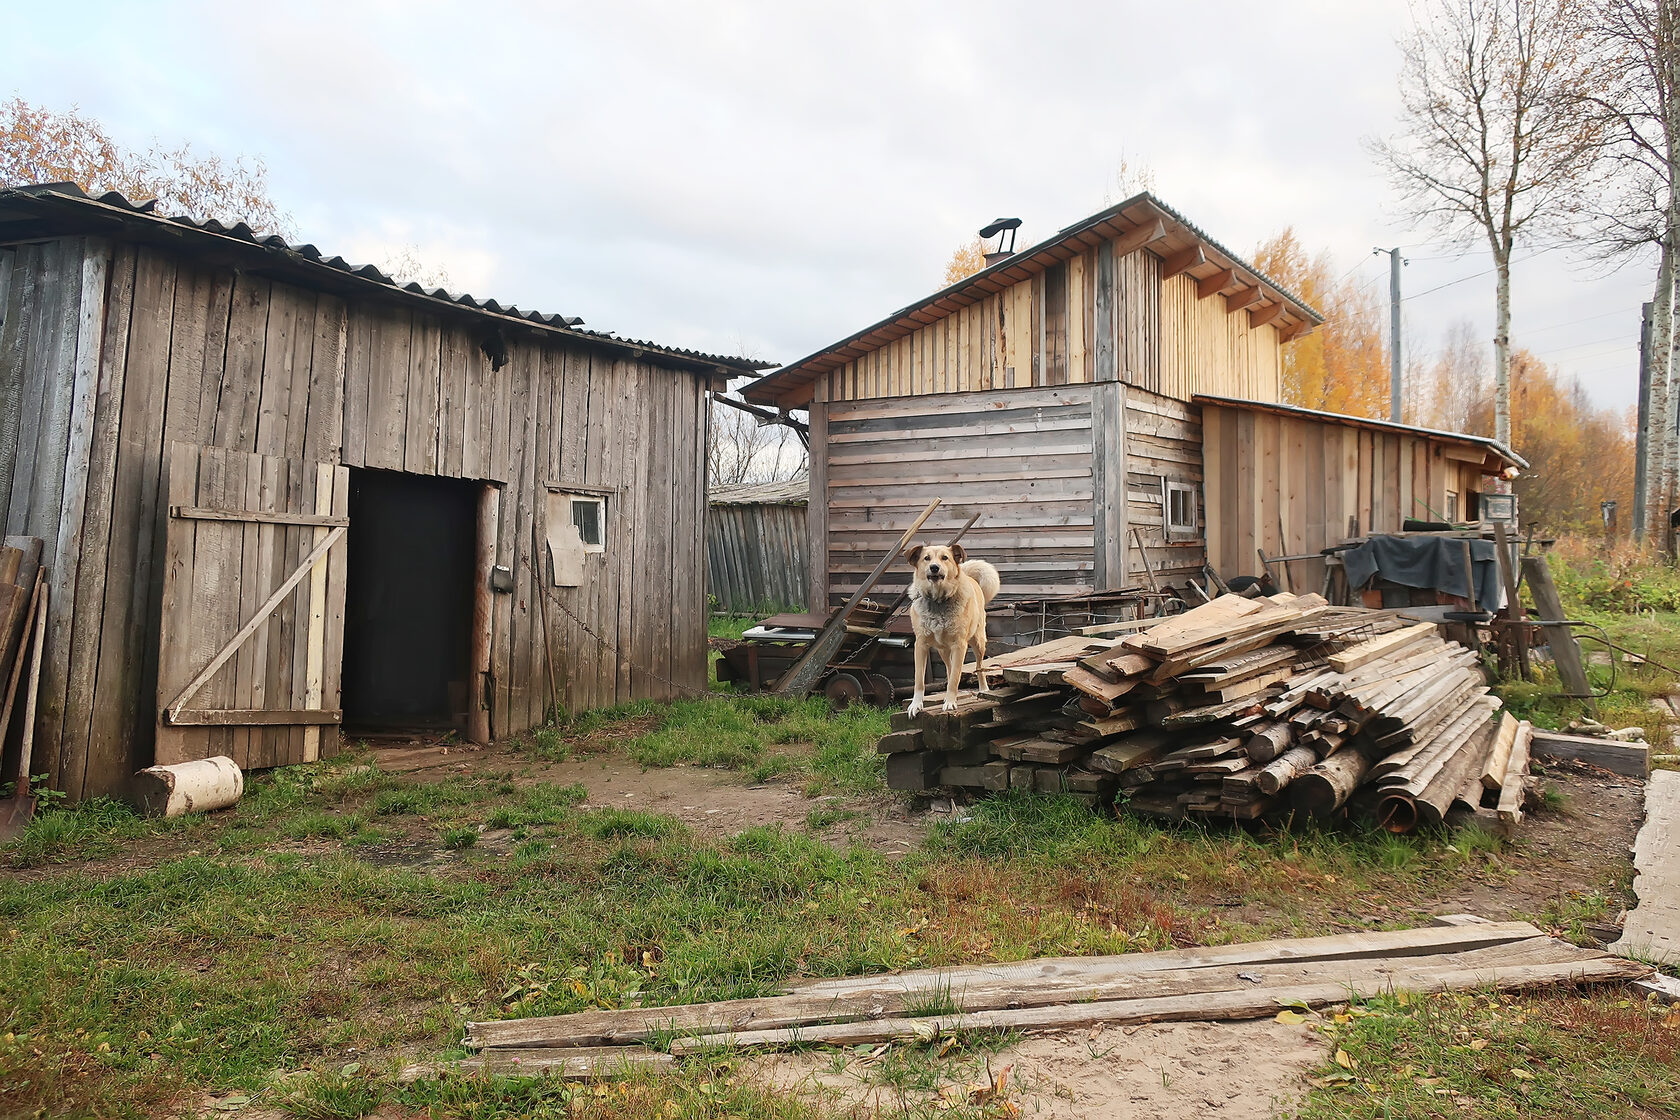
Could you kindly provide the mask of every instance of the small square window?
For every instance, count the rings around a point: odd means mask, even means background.
[[[1456,523],[1458,519],[1459,496],[1457,492],[1448,491],[1446,495],[1444,518],[1448,523]]]
[[[1199,522],[1195,484],[1176,482],[1163,478],[1165,535],[1169,542],[1196,540],[1199,536]]]
[[[605,500],[600,498],[574,497],[570,499],[571,520],[578,530],[579,536],[587,551],[604,552]]]

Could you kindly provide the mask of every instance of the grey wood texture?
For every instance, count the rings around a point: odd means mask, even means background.
[[[42,537],[50,561],[52,614],[36,732],[36,765],[72,798],[114,793],[156,754],[160,674],[178,673],[177,654],[209,655],[199,634],[233,634],[248,609],[297,566],[327,529],[314,521],[347,508],[347,472],[334,471],[331,494],[319,493],[314,463],[475,479],[499,487],[493,559],[515,571],[515,593],[492,596],[488,694],[495,735],[518,734],[556,706],[579,709],[704,689],[706,672],[705,374],[595,351],[586,344],[507,328],[508,364],[492,371],[477,319],[433,316],[389,303],[354,301],[215,267],[153,248],[65,239],[0,248],[0,501],[8,532]],[[337,710],[345,585],[331,564],[313,637],[305,582],[192,700],[192,710]],[[570,481],[607,494],[609,549],[591,556],[582,587],[551,588],[541,522],[546,486]],[[170,505],[288,511],[298,523],[197,520],[174,553],[205,581],[193,637],[179,652],[161,640]],[[189,731],[255,768],[335,749],[336,727],[219,725]],[[187,500],[171,499],[167,449],[173,441],[202,449]]]

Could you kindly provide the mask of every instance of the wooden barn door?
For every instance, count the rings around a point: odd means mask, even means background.
[[[173,442],[167,466],[168,506],[158,676],[157,764],[166,764],[226,754],[247,769],[309,762],[337,750],[345,600],[348,470],[342,466]]]

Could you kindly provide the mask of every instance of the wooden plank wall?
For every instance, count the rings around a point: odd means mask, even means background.
[[[923,327],[829,373],[824,400],[839,401],[1087,383],[1114,380],[1186,401],[1196,392],[1275,402],[1280,396],[1280,343],[1273,327],[1250,328],[1247,312],[1228,313],[1223,295],[1197,300],[1195,281],[1185,274],[1163,284],[1161,259],[1145,248],[1115,259],[1111,241]]]
[[[1168,542],[1165,527],[1162,479],[1195,485],[1199,500],[1203,490],[1202,423],[1196,407],[1160,394],[1128,386],[1126,393],[1126,464],[1127,522],[1141,535],[1149,564],[1162,584],[1181,586],[1189,579],[1200,580],[1207,553],[1202,539]],[[1136,539],[1128,535],[1128,585],[1142,587],[1148,585]],[[1199,525],[1206,526],[1206,509],[1198,508]]]
[[[1322,420],[1204,404],[1202,413],[1208,558],[1223,577],[1259,574],[1258,547],[1270,556],[1309,553],[1368,532],[1399,532],[1404,518],[1430,519],[1432,510],[1445,511],[1447,491],[1459,493],[1461,516],[1466,493],[1480,489],[1480,465],[1453,458],[1459,446],[1418,434],[1363,429]],[[1296,592],[1320,589],[1323,581],[1323,563],[1311,561],[1289,565]]]
[[[709,506],[706,537],[708,584],[717,609],[736,614],[772,613],[803,610],[807,604],[808,543],[807,506],[803,503],[750,504],[718,503]]]
[[[1092,389],[1086,385],[1051,389],[1023,389],[827,404],[826,492],[829,598],[836,603],[848,595],[934,496],[945,503],[922,533],[925,540],[940,540],[978,512],[982,518],[963,540],[969,552],[998,566],[1006,598],[1077,593],[1093,587]],[[876,596],[890,596],[909,584],[909,567],[896,564],[877,588]]]
[[[1196,281],[1186,273],[1160,285],[1160,376],[1157,391],[1184,401],[1197,394],[1218,395],[1271,403],[1281,399],[1281,346],[1275,326],[1251,327],[1247,312],[1228,313],[1224,295],[1198,298]]]
[[[513,331],[507,364],[493,372],[477,341],[482,322],[441,318],[401,303],[358,303],[147,248],[63,239],[0,248],[0,494],[7,502],[7,532],[43,536],[54,564],[52,641],[45,666],[36,746],[41,769],[72,798],[114,792],[153,750],[165,505],[160,489],[165,451],[172,440],[262,455],[491,481],[502,486],[497,560],[515,571],[515,593],[494,596],[492,727],[498,736],[532,727],[553,703],[578,710],[705,685],[704,378],[528,331]],[[592,557],[585,586],[539,598],[536,573],[546,568],[543,494],[556,482],[608,490],[607,549]],[[273,562],[296,566],[309,547],[298,533]],[[287,625],[289,606],[276,611],[274,625]]]

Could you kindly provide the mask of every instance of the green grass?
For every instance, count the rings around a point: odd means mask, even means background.
[[[293,1099],[298,1115],[351,1114],[371,1097],[420,1109],[426,1094],[465,1094],[437,1115],[479,1115],[472,1093],[490,1093],[515,1115],[521,1091],[452,1081],[400,1088],[378,1054],[450,1054],[465,1020],[767,994],[790,975],[832,976],[992,959],[1138,950],[1321,930],[1323,907],[1366,907],[1482,865],[1473,845],[1314,830],[1274,836],[1099,818],[1072,800],[1011,794],[971,807],[971,819],[938,826],[923,847],[896,861],[863,847],[840,850],[801,830],[753,827],[726,841],[705,842],[675,819],[632,809],[581,809],[582,788],[522,783],[494,774],[437,782],[372,775],[353,757],[254,777],[242,805],[194,826],[195,855],[171,846],[176,838],[105,804],[44,814],[40,835],[4,852],[38,858],[47,832],[78,838],[56,855],[162,843],[155,858],[109,872],[60,871],[45,879],[0,881],[0,987],[12,994],[0,1020],[0,1111],[151,1115],[185,1092],[212,1089]],[[358,841],[373,822],[437,844],[477,842],[417,867],[380,863],[379,848]],[[661,1091],[682,1108],[720,1093],[748,1093],[714,1071],[687,1067]],[[804,707],[749,704],[742,715],[766,727],[802,726]],[[1269,917],[1225,918],[1217,903],[1236,894],[1269,900]],[[511,828],[523,839],[490,848],[478,829]],[[274,840],[306,833],[305,850],[275,850]],[[342,1074],[349,1050],[366,1057],[359,1073]],[[814,1115],[764,1106],[750,1115]],[[1416,917],[1395,909],[1391,924],[1412,924]]]
[[[1387,1120],[1392,1117],[1578,1118],[1582,1120],[1670,1115],[1680,1106],[1680,1016],[1606,991],[1586,999],[1568,993],[1531,997],[1486,993],[1453,993],[1424,997],[1402,993],[1354,1004],[1343,1023],[1322,1022],[1332,1044],[1331,1058],[1316,1072],[1314,1092],[1298,1114],[1302,1120]]]
[[[839,713],[831,712],[823,698],[796,700],[761,695],[690,700],[672,703],[659,716],[658,726],[628,743],[629,755],[643,766],[658,767],[687,764],[743,771],[755,782],[790,773],[805,778],[807,795],[815,796],[827,790],[879,789],[882,764],[873,746],[888,729],[888,713],[865,705],[855,705]]]

